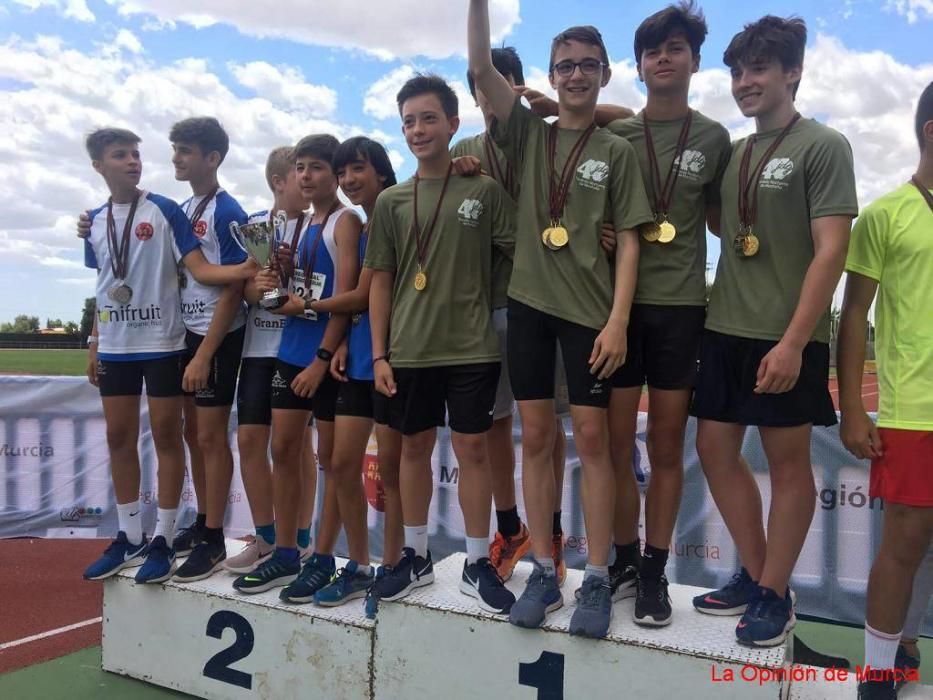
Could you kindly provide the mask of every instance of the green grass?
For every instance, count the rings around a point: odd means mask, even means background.
[[[87,350],[71,349],[0,349],[0,374],[12,373],[23,374],[84,376],[86,370],[87,356]]]

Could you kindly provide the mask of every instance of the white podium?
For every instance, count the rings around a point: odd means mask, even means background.
[[[601,640],[579,639],[566,633],[582,572],[570,570],[564,588],[565,607],[550,615],[543,630],[526,630],[510,626],[506,619],[480,611],[473,600],[457,590],[464,556],[457,554],[435,564],[436,582],[395,603],[381,602],[377,620],[366,620],[361,599],[335,609],[281,604],[276,590],[248,597],[232,590],[233,576],[224,572],[194,584],[135,585],[132,569],[105,582],[102,668],[204,698],[394,700],[481,698],[519,700],[686,699],[850,700],[857,694],[854,671],[846,681],[826,680],[825,669],[792,665],[788,646],[759,650],[740,647],[733,638],[736,619],[702,615],[692,609],[691,598],[701,590],[672,584],[674,624],[662,629],[640,628],[631,621],[633,598],[615,603],[609,636]],[[901,699],[933,698],[933,687],[913,686],[901,691]],[[518,594],[532,566],[521,562],[508,586]],[[227,550],[234,553],[243,543],[230,539]]]

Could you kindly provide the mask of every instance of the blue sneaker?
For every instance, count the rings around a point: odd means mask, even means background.
[[[416,556],[414,548],[406,547],[402,551],[402,558],[396,566],[387,568],[385,575],[374,584],[374,593],[380,600],[395,601],[405,597],[414,589],[434,583],[433,564],[430,551],[426,557]]]
[[[367,596],[369,590],[374,582],[374,577],[359,570],[357,562],[350,560],[345,567],[340,569],[330,583],[315,593],[313,599],[316,605],[327,607],[334,607],[342,605],[351,600]]]
[[[305,563],[296,579],[285,587],[280,593],[280,599],[285,602],[302,604],[312,602],[316,593],[327,585],[336,574],[335,562],[332,556],[313,554],[309,560]]]
[[[514,594],[506,588],[502,579],[489,558],[483,557],[473,564],[469,564],[467,559],[464,560],[464,566],[459,587],[460,591],[466,595],[476,598],[480,608],[490,613],[504,615],[508,614],[515,601]]]
[[[580,596],[570,622],[569,631],[571,635],[593,638],[601,638],[606,636],[611,622],[612,604],[612,590],[609,578],[594,575],[586,578],[580,590]]]
[[[543,624],[546,614],[562,607],[563,599],[556,575],[547,575],[544,570],[538,563],[534,562],[533,571],[526,583],[525,589],[519,598],[512,606],[509,613],[509,622],[514,625],[531,629],[538,628]]]
[[[770,588],[759,587],[759,592],[755,599],[750,602],[736,629],[736,637],[739,644],[754,647],[770,647],[782,644],[796,623],[793,604],[789,589],[783,598]]]
[[[750,602],[758,595],[759,587],[757,583],[753,581],[744,566],[724,587],[693,598],[693,604],[696,610],[702,613],[723,616],[741,615],[745,613]]]
[[[83,575],[85,580],[103,580],[115,574],[125,568],[140,566],[144,561],[147,540],[144,533],[141,544],[130,544],[124,531],[120,531],[105,551],[103,555],[86,569]]]
[[[176,567],[176,556],[174,550],[169,547],[164,536],[159,535],[153,538],[148,547],[145,561],[142,566],[137,572],[135,578],[136,583],[161,583],[172,577]]]
[[[367,592],[366,599],[364,605],[366,617],[369,619],[375,619],[378,609],[378,603],[379,599],[376,593],[376,587],[380,580],[391,573],[393,568],[390,564],[377,567],[374,581]]]

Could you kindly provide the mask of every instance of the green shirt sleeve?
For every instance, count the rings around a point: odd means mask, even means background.
[[[466,150],[464,146],[466,139],[459,139],[450,150],[450,154],[451,158],[455,158],[467,155]]]
[[[846,138],[837,132],[827,130],[827,136],[817,141],[806,163],[807,197],[811,219],[827,216],[840,215],[857,216],[858,209],[852,150]]]
[[[613,141],[613,147],[620,152],[619,157],[612,159],[612,175],[610,197],[611,218],[616,231],[635,229],[640,225],[654,220],[652,209],[647,197],[636,152],[630,142],[623,138],[617,136]]]
[[[705,198],[708,207],[711,206],[716,207],[721,206],[721,188],[723,177],[731,157],[732,147],[731,140],[728,131],[722,127],[719,135],[717,152],[719,153],[719,158],[715,166],[716,168],[713,180],[706,185]]]
[[[389,197],[390,193],[387,189],[381,193],[377,199],[369,232],[364,262],[364,266],[377,270],[393,272],[397,272],[398,260],[394,232],[394,223],[392,219],[391,203]]]
[[[885,211],[878,207],[869,207],[859,217],[854,227],[851,235],[845,267],[847,271],[860,274],[880,282],[882,278],[886,250],[888,225]]]

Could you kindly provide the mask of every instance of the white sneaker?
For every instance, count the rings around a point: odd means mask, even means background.
[[[269,543],[261,536],[248,536],[246,546],[236,555],[225,560],[223,567],[228,571],[242,575],[252,573],[262,563],[269,559],[275,551],[275,546]]]

